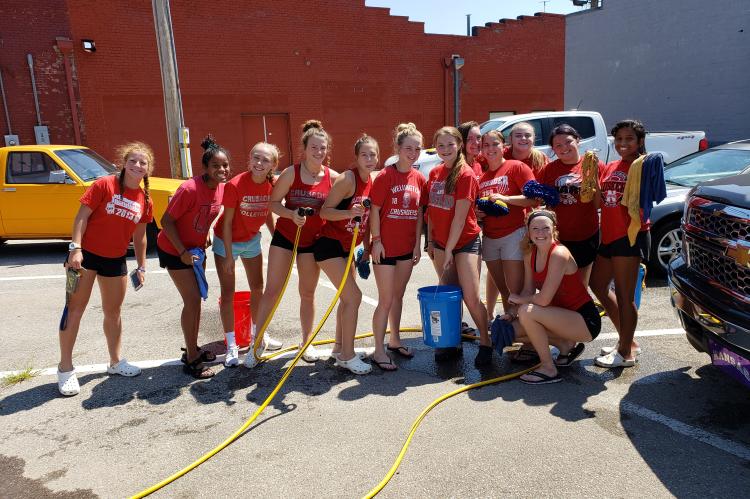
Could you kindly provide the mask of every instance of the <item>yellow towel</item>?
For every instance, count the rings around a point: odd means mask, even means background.
[[[595,193],[599,173],[598,166],[599,160],[594,151],[586,151],[582,164],[582,178],[580,190],[580,198],[582,203],[588,203],[592,201]]]
[[[642,225],[640,213],[640,191],[642,172],[642,167],[646,156],[641,154],[630,166],[621,204],[627,207],[631,220],[628,229],[628,236],[631,247],[635,245],[636,239]]]

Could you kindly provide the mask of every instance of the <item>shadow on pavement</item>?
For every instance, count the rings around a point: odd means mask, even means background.
[[[642,378],[632,385],[620,404],[620,421],[633,445],[666,488],[676,497],[731,497],[750,489],[750,427],[747,423],[750,412],[750,394],[747,389],[708,364],[695,370],[696,378],[690,375],[688,367],[656,374]]]

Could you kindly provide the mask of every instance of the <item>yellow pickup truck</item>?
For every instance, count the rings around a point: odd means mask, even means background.
[[[80,205],[79,199],[87,188],[98,178],[116,173],[116,167],[91,149],[81,146],[59,145],[31,145],[25,146],[0,147],[0,243],[10,239],[66,239],[71,237],[72,223]],[[161,219],[169,200],[183,180],[152,177],[150,181],[150,192],[154,206],[154,221],[148,227],[149,248],[153,248]]]

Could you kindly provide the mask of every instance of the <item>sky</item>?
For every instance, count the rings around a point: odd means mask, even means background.
[[[425,21],[425,32],[434,33],[466,35],[466,14],[471,14],[471,26],[483,26],[487,22],[496,22],[500,19],[507,18],[514,19],[521,15],[531,15],[545,10],[550,13],[568,14],[583,9],[573,5],[571,0],[548,0],[546,4],[538,0],[365,0],[366,6],[383,7],[390,7],[392,15],[408,16],[412,21]]]

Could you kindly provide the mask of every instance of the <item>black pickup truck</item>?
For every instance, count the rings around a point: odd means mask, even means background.
[[[682,255],[670,263],[669,280],[672,303],[686,332],[688,341],[698,350],[709,354],[714,365],[750,388],[750,174],[743,174],[704,183],[692,189],[688,195],[682,220],[683,238]]]

